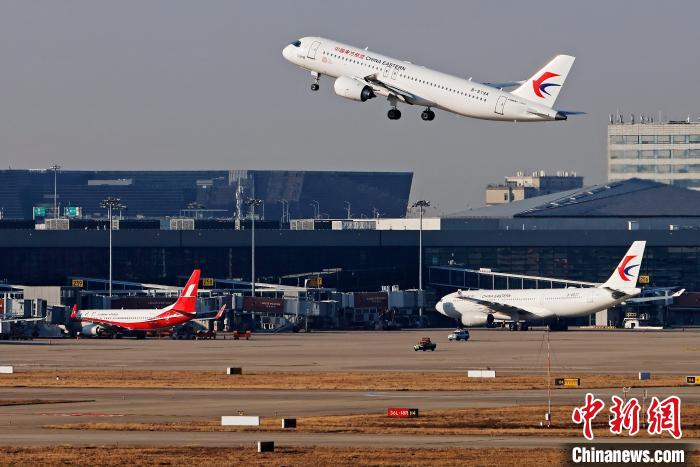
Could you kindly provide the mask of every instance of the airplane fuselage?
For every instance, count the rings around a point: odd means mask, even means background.
[[[389,91],[383,86],[372,86],[374,93],[388,97],[398,95],[400,100],[409,104],[441,109],[468,117],[490,120],[509,121],[542,121],[563,120],[567,118],[552,108],[499,89],[421,66],[331,40],[319,37],[305,37],[300,40],[300,46],[288,45],[283,51],[284,57],[289,61],[312,72],[337,78],[346,77],[361,80],[367,77],[374,76],[383,83],[400,91],[395,94]]]
[[[463,316],[485,316],[492,315],[495,320],[511,321],[541,319],[552,319],[585,316],[617,305],[636,293],[632,292],[626,296],[618,298],[613,297],[612,292],[603,288],[589,287],[591,288],[535,289],[475,290],[454,292],[443,297],[436,306],[440,313],[461,321]],[[498,307],[490,307],[486,304],[478,303],[472,299],[484,302],[493,302],[504,306],[527,311],[519,311],[508,312],[500,311]]]
[[[76,319],[81,321],[112,326],[134,331],[145,331],[163,329],[179,325],[192,319],[192,317],[164,308],[166,309],[145,309],[141,310],[131,309],[103,310],[84,310],[77,312]]]

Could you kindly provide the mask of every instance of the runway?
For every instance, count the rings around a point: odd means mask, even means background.
[[[254,432],[146,432],[45,429],[46,425],[95,422],[154,423],[217,420],[223,415],[245,414],[276,418],[327,415],[386,413],[387,407],[416,407],[421,410],[522,405],[542,405],[544,414],[547,399],[545,390],[471,391],[396,391],[380,392],[332,390],[129,389],[50,388],[13,387],[0,389],[0,399],[68,399],[76,402],[67,403],[0,407],[0,445],[8,446],[113,444],[147,446],[189,445],[224,446],[246,444],[265,438],[283,445],[433,447],[464,446],[551,447],[567,442],[581,442],[581,438],[561,438],[537,436],[495,436],[369,435],[354,433]],[[229,366],[242,366],[246,372],[322,372],[326,371],[373,372],[462,372],[470,368],[493,368],[500,374],[544,374],[546,365],[542,331],[514,332],[475,329],[469,342],[447,342],[448,329],[388,332],[329,332],[269,335],[256,333],[250,341],[217,340],[209,341],[67,339],[24,343],[4,342],[0,345],[0,364],[14,365],[20,372],[35,369],[71,369],[127,371],[131,369],[172,370],[223,370]],[[679,331],[627,332],[582,331],[551,333],[552,369],[570,374],[583,373],[626,374],[647,371],[657,374],[700,374],[700,331]],[[699,387],[651,388],[648,395],[680,395],[684,404],[700,404]],[[558,389],[552,392],[553,405],[581,403],[585,389]],[[439,344],[436,352],[413,352],[412,345],[426,334]],[[611,394],[621,395],[622,387],[592,391],[608,400]],[[633,389],[628,395],[641,397],[641,390]]]
[[[333,415],[363,413],[385,413],[388,406],[415,406],[421,410],[474,407],[490,407],[541,404],[544,412],[546,405],[546,391],[538,390],[508,391],[426,391],[404,392],[224,390],[144,389],[53,389],[10,388],[0,390],[0,399],[70,399],[83,401],[72,403],[0,407],[0,446],[70,444],[91,445],[108,443],[149,446],[192,444],[211,446],[229,446],[233,443],[247,443],[267,437],[287,445],[368,446],[407,446],[438,447],[466,442],[483,446],[535,446],[548,447],[579,440],[564,438],[508,436],[501,437],[451,436],[366,435],[354,433],[329,433],[173,432],[145,432],[45,429],[45,425],[94,422],[145,423],[164,423],[182,421],[217,420],[223,415],[245,414],[279,418],[309,415]],[[700,390],[688,388],[652,388],[649,395],[679,395],[685,403],[700,404]],[[572,389],[552,391],[553,405],[580,403],[586,390]],[[607,399],[613,394],[621,394],[619,389],[594,390],[597,395]],[[633,390],[630,395],[639,395]]]
[[[510,332],[503,330],[475,329],[469,342],[451,342],[446,339],[451,329],[431,329],[384,332],[321,332],[290,334],[254,334],[250,341],[225,339],[195,341],[111,339],[60,339],[25,342],[0,341],[0,364],[26,368],[193,370],[221,370],[230,366],[241,366],[250,371],[462,371],[466,369],[490,367],[500,372],[525,373],[543,373],[546,367],[546,356],[542,331]],[[649,371],[654,373],[693,374],[700,369],[700,329],[660,331],[575,331],[550,333],[553,369],[590,373],[607,373]],[[412,347],[422,336],[429,336],[439,345],[436,352],[414,352]]]

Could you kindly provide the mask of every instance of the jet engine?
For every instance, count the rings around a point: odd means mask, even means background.
[[[90,323],[91,324],[83,324],[80,331],[82,335],[87,336],[100,336],[106,329],[98,324],[94,324]]]
[[[334,90],[337,95],[349,99],[363,102],[369,99],[376,97],[371,87],[364,82],[347,76],[341,76],[336,79],[334,85]]]
[[[481,312],[466,311],[461,313],[461,320],[462,324],[468,327],[473,326],[482,326],[487,324],[490,315],[487,315]]]

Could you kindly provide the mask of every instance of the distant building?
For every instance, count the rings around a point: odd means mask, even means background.
[[[612,182],[633,178],[645,179],[692,189],[700,189],[700,122],[680,121],[671,121],[663,123],[655,123],[650,119],[643,117],[635,122],[634,116],[629,123],[625,123],[619,116],[616,121],[611,117],[611,122],[608,126],[608,180]]]
[[[531,175],[526,175],[522,172],[518,172],[515,176],[506,176],[504,184],[498,185],[488,185],[486,191],[486,205],[493,205],[514,202],[542,195],[580,188],[583,186],[583,177],[575,175],[577,173],[559,172],[555,175],[548,175],[543,171],[535,172]]]
[[[408,172],[285,171],[279,170],[212,170],[94,171],[62,170],[56,174],[57,207],[62,215],[68,207],[85,218],[100,218],[106,215],[99,203],[108,196],[118,197],[127,208],[122,215],[131,218],[161,218],[183,216],[198,218],[246,218],[249,213],[245,201],[251,197],[261,199],[263,203],[256,211],[256,218],[277,221],[301,217],[346,218],[348,202],[353,215],[371,217],[373,212],[381,212],[383,217],[401,217],[406,215],[413,174]],[[31,219],[35,217],[53,217],[54,173],[50,170],[0,170],[0,208],[6,219]]]

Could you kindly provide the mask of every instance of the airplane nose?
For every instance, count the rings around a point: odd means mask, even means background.
[[[290,60],[291,54],[291,50],[290,50],[292,46],[290,45],[288,45],[282,50],[282,54],[285,59]]]

